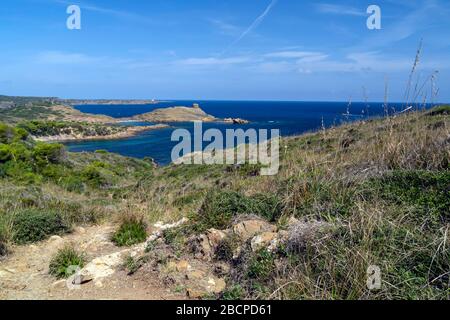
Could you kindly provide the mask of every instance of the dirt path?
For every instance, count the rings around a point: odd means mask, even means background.
[[[125,271],[118,269],[111,276],[84,284],[75,289],[69,289],[65,281],[59,281],[48,274],[48,266],[52,256],[62,247],[67,244],[72,244],[80,251],[85,253],[88,261],[123,250],[113,245],[109,239],[114,228],[110,224],[85,228],[77,228],[73,233],[63,237],[54,236],[48,240],[32,245],[15,247],[12,254],[5,260],[0,261],[0,299],[149,299],[153,300],[182,299],[186,298],[183,294],[170,292],[164,285],[156,273],[144,268],[132,276],[128,276]]]

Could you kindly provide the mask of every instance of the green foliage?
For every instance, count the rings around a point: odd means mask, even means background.
[[[59,279],[67,278],[74,274],[78,268],[83,268],[85,263],[85,259],[84,255],[77,252],[72,246],[67,246],[57,251],[59,252],[52,258],[49,267],[49,273]]]
[[[450,171],[444,171],[435,172],[431,171],[395,171],[380,178],[371,180],[371,186],[374,186],[382,198],[393,203],[398,205],[412,207],[414,211],[413,216],[418,220],[417,223],[425,223],[430,226],[438,226],[446,222],[450,221]]]
[[[112,240],[116,245],[121,246],[131,246],[135,244],[144,242],[147,237],[146,226],[142,219],[138,219],[133,217],[129,218],[126,218],[122,223],[119,229],[115,233],[112,238]]]
[[[275,221],[281,214],[282,208],[280,204],[280,200],[274,195],[260,194],[248,197],[238,192],[230,191],[222,191],[209,194],[205,200],[199,212],[194,218],[198,231],[203,231],[210,228],[223,229],[228,227],[233,217],[240,214],[255,214],[265,218],[270,221]]]
[[[188,233],[189,235],[190,230],[189,227],[185,226],[180,226],[182,227],[170,228],[163,231],[163,237],[165,241],[165,243],[169,245],[174,249],[177,254],[181,253],[185,247],[186,237]]]
[[[0,258],[8,253],[7,240],[6,231],[4,226],[0,223]]]
[[[63,145],[59,144],[53,144],[38,142],[35,146],[33,150],[33,156],[38,166],[44,166],[48,164],[53,164],[62,163],[65,158],[65,149]]]
[[[45,211],[37,209],[28,209],[17,212],[12,218],[13,224],[13,241],[19,244],[25,244],[40,241],[45,239],[52,235],[62,234],[66,232],[70,231],[70,227],[65,223],[59,213],[50,211]]]
[[[235,250],[237,249],[240,244],[239,238],[236,236],[228,236],[223,239],[218,245],[216,249],[216,253],[217,259],[227,261],[232,261]]]
[[[450,105],[443,105],[434,108],[430,110],[427,114],[431,116],[442,115],[450,115]]]
[[[0,143],[5,144],[7,144],[24,140],[28,137],[28,133],[25,131],[21,129],[12,127],[2,123],[0,123]]]
[[[124,267],[127,271],[128,273],[126,274],[131,275],[135,273],[149,260],[149,256],[144,255],[136,259],[130,256],[127,256],[124,263]]]
[[[242,286],[238,284],[237,284],[230,287],[227,287],[225,291],[223,292],[222,297],[223,300],[240,300],[244,297],[245,293],[244,287],[243,289]]]
[[[109,126],[102,124],[83,122],[61,121],[48,121],[34,120],[32,121],[27,121],[19,123],[19,128],[37,137],[73,134],[89,136],[102,136],[111,135],[126,130],[126,127],[120,126]]]
[[[248,277],[262,281],[267,280],[275,268],[275,255],[265,249],[261,249],[255,253],[251,256],[248,262],[248,266],[247,273]]]

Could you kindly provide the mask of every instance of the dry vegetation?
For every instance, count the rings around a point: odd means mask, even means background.
[[[228,288],[221,298],[321,299],[449,299],[450,249],[449,231],[450,183],[449,161],[450,155],[450,124],[449,107],[443,107],[432,112],[419,111],[387,118],[359,122],[283,140],[281,146],[288,146],[281,156],[281,167],[278,175],[270,177],[256,176],[252,166],[174,166],[152,169],[148,163],[100,153],[69,156],[72,169],[87,173],[88,180],[80,182],[82,186],[74,191],[59,183],[58,177],[37,179],[30,185],[6,175],[0,179],[0,254],[14,242],[15,224],[14,216],[25,210],[56,212],[67,224],[98,223],[105,219],[119,219],[124,216],[143,217],[142,223],[150,224],[158,220],[173,221],[183,216],[190,217],[190,223],[169,235],[174,245],[183,248],[190,235],[202,232],[207,228],[226,225],[230,219],[243,214],[256,214],[273,222],[290,233],[289,247],[281,245],[274,253],[263,250],[254,253],[248,250],[237,261],[226,255],[230,243],[223,246],[224,259],[230,262],[232,270],[227,279]],[[368,265],[379,265],[383,280],[381,290],[369,291],[366,285]],[[287,222],[293,216],[312,227],[307,236],[297,237],[299,227]],[[326,226],[325,231],[317,226]]]

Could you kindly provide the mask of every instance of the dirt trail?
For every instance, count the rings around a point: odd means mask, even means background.
[[[153,300],[184,299],[184,295],[171,292],[167,289],[155,273],[145,269],[138,271],[134,276],[128,276],[125,271],[119,269],[112,275],[99,281],[92,281],[82,285],[75,289],[69,289],[65,281],[58,281],[52,276],[48,274],[48,266],[52,256],[63,246],[70,243],[86,254],[88,262],[98,257],[121,251],[122,249],[116,247],[109,240],[114,227],[110,225],[102,225],[85,228],[76,228],[74,232],[64,237],[55,236],[46,241],[32,245],[13,247],[13,253],[6,259],[0,262],[0,299],[149,299]]]

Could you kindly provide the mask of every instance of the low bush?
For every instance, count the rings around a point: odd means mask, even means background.
[[[434,108],[430,110],[427,114],[431,116],[442,115],[450,115],[450,105],[442,105],[444,106],[439,106]]]
[[[45,211],[37,209],[28,209],[15,213],[12,219],[13,237],[14,242],[18,244],[25,244],[40,241],[45,239],[52,235],[62,234],[70,231],[70,227],[65,223],[59,213],[52,211]]]
[[[116,245],[121,246],[130,246],[135,244],[144,242],[147,238],[146,225],[143,220],[133,217],[127,217],[121,224],[119,228],[115,233],[112,238],[112,240]]]
[[[230,191],[214,192],[207,196],[199,212],[195,218],[197,231],[203,231],[210,228],[223,229],[228,228],[234,216],[241,214],[256,214],[270,221],[276,221],[281,214],[282,209],[280,200],[274,195],[259,194],[248,197],[238,192]]]
[[[1,224],[0,227],[0,258],[8,253],[7,240],[6,231],[5,231],[3,226]]]
[[[443,223],[450,221],[450,171],[395,171],[380,178],[371,180],[371,184],[379,194],[381,198],[395,204],[412,208],[414,216],[419,223],[424,222],[430,226],[434,225],[439,226]]]
[[[64,146],[61,144],[54,144],[38,142],[35,146],[33,150],[33,156],[38,166],[44,166],[48,164],[53,164],[62,163],[65,159],[65,155],[66,155]]]
[[[237,284],[230,287],[227,287],[223,293],[221,298],[224,300],[240,300],[245,297],[245,292],[244,288],[240,285]]]
[[[85,263],[85,259],[84,255],[79,253],[74,248],[70,246],[66,246],[58,251],[56,255],[52,258],[49,267],[49,273],[59,279],[68,278],[76,272],[78,268],[83,268]]]
[[[248,266],[247,273],[248,277],[262,281],[267,280],[271,274],[275,269],[275,255],[265,249],[261,249],[255,253],[251,256],[248,262]]]

